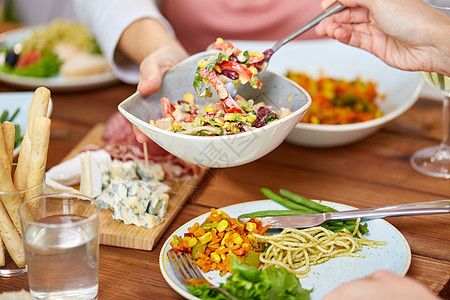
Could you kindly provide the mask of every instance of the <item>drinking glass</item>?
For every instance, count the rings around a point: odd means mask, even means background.
[[[19,207],[19,212],[22,228],[30,292],[33,296],[39,299],[95,299],[98,292],[98,268],[99,246],[98,238],[100,209],[98,203],[89,197],[77,194],[61,193],[37,196],[26,201]]]
[[[20,199],[20,202],[24,201],[32,197],[43,194],[45,189],[45,176],[39,183],[31,187],[22,190],[12,191],[0,191],[0,201],[4,202],[6,201],[10,201],[14,199]],[[4,244],[4,242],[0,242],[0,247],[2,247],[4,255],[5,263],[3,266],[0,266],[0,277],[13,277],[23,275],[27,273],[26,267],[18,267],[13,259],[14,255],[10,255],[8,248]],[[14,172],[17,164],[12,164],[12,175]],[[21,228],[17,228],[18,232]],[[22,245],[22,241],[20,240],[20,244]],[[21,224],[17,223],[18,227]]]
[[[440,145],[431,146],[421,149],[414,153],[410,160],[412,167],[421,173],[430,176],[440,178],[450,179],[450,147],[449,143],[450,125],[450,78],[442,74],[431,72],[421,72],[422,75],[427,83],[440,90],[444,93],[443,102],[442,129],[442,136]],[[429,5],[445,13],[450,16],[450,0],[425,0]]]

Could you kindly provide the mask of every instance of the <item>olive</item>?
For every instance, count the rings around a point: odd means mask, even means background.
[[[15,66],[18,60],[18,54],[16,54],[13,50],[9,50],[6,56],[5,63],[13,67]]]

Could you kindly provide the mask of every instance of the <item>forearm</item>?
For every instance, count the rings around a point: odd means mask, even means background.
[[[159,21],[152,18],[142,18],[132,23],[125,29],[118,42],[118,50],[137,63],[141,63],[143,59],[156,50],[164,46],[170,45],[179,48],[181,51],[186,52],[185,51],[178,41],[168,31]]]
[[[164,37],[169,38],[174,35],[170,25],[161,14],[155,2],[150,0],[135,0],[131,1],[117,0],[73,0],[75,10],[81,21],[90,27],[98,42],[104,55],[111,64],[114,74],[123,81],[131,84],[138,83],[139,77],[139,60],[143,53],[150,52],[163,42],[160,37]],[[130,32],[134,34],[133,25],[144,19],[148,19],[160,26],[154,26],[158,31],[137,35],[137,39],[130,39],[127,48],[122,51],[119,47],[119,41],[122,37],[128,41],[127,35],[123,34],[130,26]],[[144,47],[139,44],[150,42],[155,35],[157,38],[153,47]],[[133,55],[134,47],[145,50],[136,50],[139,55]]]

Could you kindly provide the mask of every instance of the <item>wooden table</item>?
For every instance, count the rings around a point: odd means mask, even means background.
[[[362,208],[445,199],[450,199],[450,181],[424,176],[413,170],[409,163],[409,158],[417,149],[440,143],[442,102],[420,99],[411,109],[375,134],[360,142],[347,146],[330,149],[313,149],[293,145],[285,142],[270,154],[252,163],[238,167],[209,170],[204,180],[166,232],[153,251],[146,251],[106,246],[100,246],[99,299],[178,299],[182,298],[164,281],[159,268],[158,258],[162,245],[171,233],[190,219],[209,211],[211,207],[221,207],[241,202],[264,198],[260,191],[261,186],[275,190],[283,188],[297,192],[309,198],[333,201]],[[98,122],[104,122],[116,110],[119,103],[134,92],[137,87],[124,84],[118,84],[104,89],[79,93],[52,93],[54,105],[52,117],[52,129],[47,168],[57,165]],[[407,275],[421,282],[437,294],[450,278],[450,219],[448,215],[401,217],[388,219],[406,238],[410,245],[412,253],[412,263]],[[0,278],[0,292],[28,289],[27,276],[13,278]],[[0,92],[16,91],[16,89],[0,83]],[[15,26],[0,23],[0,33]]]

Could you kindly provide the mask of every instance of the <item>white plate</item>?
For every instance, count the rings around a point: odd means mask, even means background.
[[[28,115],[29,107],[33,97],[34,92],[7,92],[5,93],[0,93],[0,114],[2,114],[4,110],[8,110],[10,117],[15,112],[17,108],[21,108],[19,112],[13,121],[13,124],[20,126],[20,133],[23,137],[27,126],[28,120]],[[47,116],[48,118],[51,115],[53,106],[52,100],[50,99]],[[20,148],[20,143],[14,150],[14,157],[19,154]]]
[[[347,257],[334,258],[320,265],[311,266],[311,270],[307,278],[299,279],[303,288],[308,289],[315,288],[311,294],[311,300],[320,299],[332,290],[341,284],[348,281],[364,277],[378,270],[388,270],[401,275],[405,275],[409,268],[411,260],[411,252],[408,243],[404,237],[396,228],[386,221],[381,219],[366,221],[368,224],[369,233],[365,234],[366,238],[378,241],[384,241],[388,244],[377,248],[365,247],[359,253],[365,255],[364,259]],[[188,222],[176,230],[167,240],[162,247],[159,260],[160,268],[164,278],[171,287],[179,294],[188,299],[199,299],[189,293],[187,289],[182,282],[178,280],[172,269],[166,256],[169,249],[171,249],[170,242],[175,235],[182,236],[196,222],[202,223],[210,213],[206,213]],[[258,201],[247,202],[226,207],[219,209],[230,215],[230,217],[237,217],[241,214],[264,210],[286,209],[274,201],[268,200],[260,200]],[[227,278],[219,276],[218,272],[207,272],[206,277],[212,284],[217,285],[221,282],[225,282]],[[354,209],[354,207],[323,201],[321,203],[335,208],[339,210],[345,210]]]
[[[280,48],[273,56],[269,64],[268,69],[283,75],[289,70],[296,72],[305,72],[315,78],[322,73],[327,76],[352,80],[359,76],[363,80],[371,80],[375,82],[380,93],[386,95],[386,100],[377,102],[384,115],[373,120],[353,124],[337,125],[327,125],[304,123],[299,123],[291,132],[286,139],[289,142],[302,146],[322,148],[340,146],[350,144],[363,139],[374,133],[385,125],[405,112],[416,102],[424,82],[418,72],[407,72],[389,66],[372,54],[357,48],[346,45],[332,39],[293,41]],[[273,46],[273,42],[263,41],[232,41],[238,48],[262,51]]]
[[[40,86],[44,86],[53,91],[59,92],[82,91],[109,86],[119,81],[112,72],[72,78],[66,78],[60,75],[48,78],[43,78],[20,76],[12,74],[0,72],[0,80],[11,85],[21,88],[28,89],[35,89]],[[0,34],[0,47],[6,46],[11,47],[15,44],[20,42],[27,38],[33,29],[39,28],[39,26],[34,26],[17,29]]]

